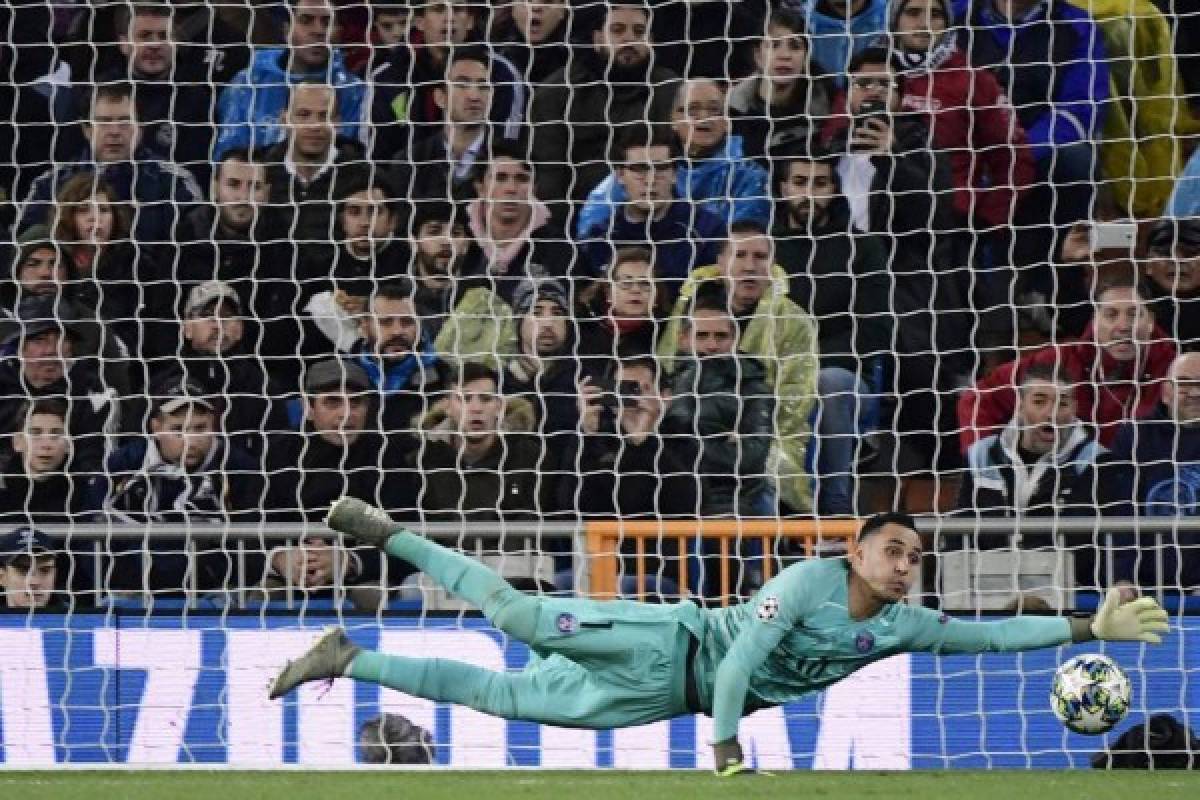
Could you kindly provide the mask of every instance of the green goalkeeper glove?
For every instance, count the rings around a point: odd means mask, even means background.
[[[753,773],[754,771],[744,763],[742,750],[736,738],[732,738],[713,744],[716,775],[720,777],[728,777]]]
[[[1169,630],[1167,612],[1160,607],[1153,598],[1144,597],[1122,604],[1120,599],[1121,593],[1118,588],[1110,588],[1107,593],[1104,601],[1091,623],[1091,631],[1098,640],[1139,641],[1154,644],[1162,643],[1160,634]]]

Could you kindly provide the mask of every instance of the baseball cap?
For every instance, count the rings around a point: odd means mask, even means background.
[[[39,335],[52,330],[63,332],[79,344],[77,355],[95,352],[99,341],[99,327],[94,321],[82,319],[72,301],[56,296],[29,296],[22,299],[17,305],[15,317],[2,320],[0,339],[4,345]]]
[[[1177,246],[1184,246],[1190,249],[1200,249],[1200,217],[1187,217],[1185,218],[1165,218],[1158,221],[1151,229],[1148,239],[1148,245],[1150,253],[1169,254]]]
[[[358,391],[364,391],[370,388],[370,381],[364,369],[356,363],[336,358],[332,358],[313,364],[308,370],[305,377],[305,390],[311,393],[329,389],[344,389]]]
[[[243,309],[241,300],[236,291],[230,284],[217,280],[211,280],[194,287],[189,293],[185,307],[185,314],[190,314],[205,309],[211,304],[226,301],[232,302],[239,312]]]
[[[27,526],[22,526],[14,529],[0,536],[0,563],[7,564],[18,557],[52,553],[54,549],[50,538],[44,533],[34,528]]]
[[[568,296],[568,291],[561,281],[550,279],[533,279],[523,281],[514,292],[513,299],[513,308],[515,316],[523,316],[529,313],[538,300],[549,300],[556,303],[565,313],[570,311],[571,306]]]
[[[214,410],[214,406],[205,396],[204,390],[196,384],[189,381],[183,376],[176,375],[165,380],[156,387],[151,396],[154,400],[156,413],[165,414],[173,414],[189,406],[199,406],[210,411]]]

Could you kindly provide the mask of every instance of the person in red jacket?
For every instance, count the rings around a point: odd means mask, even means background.
[[[901,109],[927,113],[930,124],[933,148],[948,152],[955,186],[954,207],[959,216],[976,229],[1003,228],[1010,225],[1020,195],[1034,181],[1036,165],[1024,132],[1001,86],[990,71],[970,66],[954,35],[946,33],[950,18],[948,0],[901,0],[890,7],[890,31],[893,65],[904,77]]]
[[[972,66],[948,27],[952,18],[948,0],[894,0],[890,6],[889,33],[893,67],[904,76],[901,109],[926,114],[929,121],[932,148],[947,154],[954,185],[953,201],[955,233],[951,236],[958,263],[971,264],[974,272],[974,306],[982,312],[977,347],[1012,346],[1012,302],[1016,272],[1011,269],[1009,237],[1018,202],[1036,178],[1036,163],[1015,112],[993,72]]]
[[[1074,382],[1079,419],[1097,426],[1099,440],[1106,447],[1111,445],[1120,422],[1152,415],[1160,400],[1162,383],[1177,352],[1176,344],[1156,323],[1143,294],[1130,282],[1115,282],[1102,285],[1095,295],[1096,314],[1081,339],[1046,346],[1018,360],[1003,364],[960,395],[957,408],[960,428],[960,442],[964,453],[974,441],[999,431],[1013,419],[1016,403],[1015,378],[1034,364],[1059,365]]]

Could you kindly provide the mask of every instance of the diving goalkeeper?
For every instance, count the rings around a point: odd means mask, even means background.
[[[716,771],[720,776],[749,771],[736,736],[743,714],[791,701],[832,684],[870,663],[901,652],[964,653],[1029,650],[1094,639],[1158,642],[1168,627],[1166,613],[1149,597],[1120,605],[1118,590],[1111,590],[1094,618],[1016,616],[998,622],[967,622],[902,602],[913,583],[923,551],[912,518],[900,513],[878,514],[865,522],[849,557],[816,559],[789,566],[765,584],[747,604],[705,610],[688,601],[672,605],[536,597],[518,591],[481,563],[401,528],[381,511],[351,497],[336,501],[327,519],[330,527],[410,562],[451,592],[478,606],[494,626],[528,645],[537,656],[522,672],[497,672],[449,660],[383,654],[358,648],[339,627],[324,634],[305,655],[287,665],[272,683],[269,696],[276,699],[304,682],[347,676],[431,700],[461,704],[496,716],[564,726],[601,729],[640,725],[694,712],[714,716]]]

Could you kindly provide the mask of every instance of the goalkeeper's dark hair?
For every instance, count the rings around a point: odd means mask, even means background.
[[[861,543],[869,536],[877,532],[887,525],[894,524],[915,532],[917,531],[916,521],[912,516],[904,512],[896,511],[876,513],[865,521],[859,531],[857,541]]]

